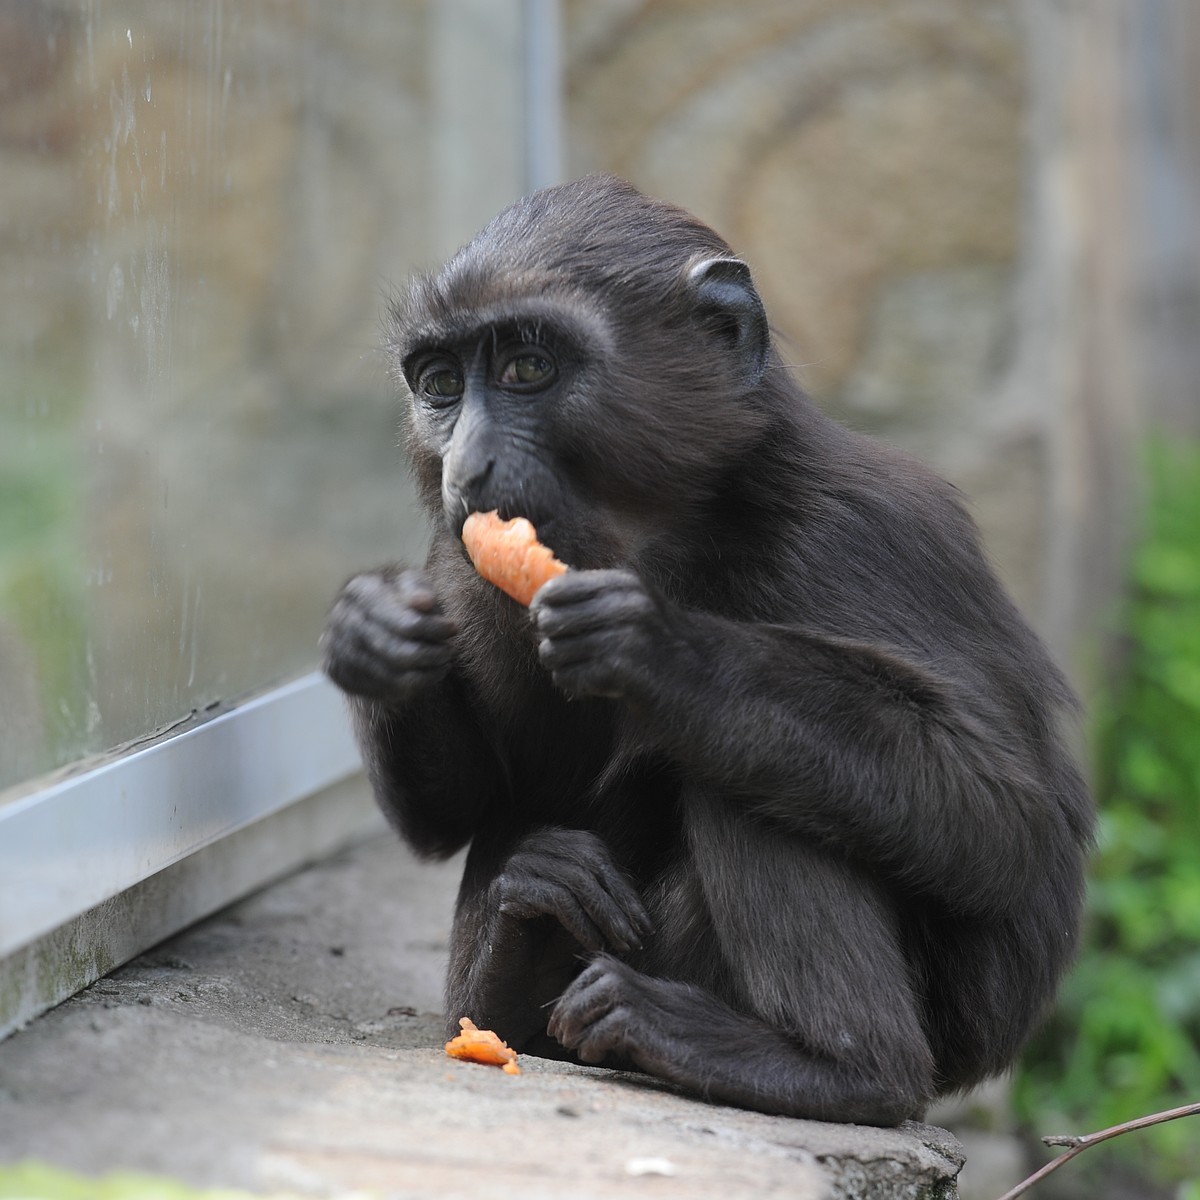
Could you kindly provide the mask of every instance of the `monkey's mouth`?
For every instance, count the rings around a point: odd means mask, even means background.
[[[446,523],[461,543],[463,528],[469,516],[476,512],[481,513],[494,512],[501,521],[510,521],[519,517],[530,521],[540,532],[542,528],[553,523],[551,519],[545,517],[540,521],[530,514],[527,510],[517,506],[497,504],[475,507],[464,505],[446,514]]]
[[[556,553],[560,523],[554,518],[543,513],[534,513],[526,506],[500,504],[486,509],[475,509],[459,514],[447,515],[447,522],[461,545],[465,555],[467,552],[463,537],[463,529],[468,518],[473,512],[494,513],[501,522],[508,522],[518,518],[523,518],[533,526],[538,541]]]

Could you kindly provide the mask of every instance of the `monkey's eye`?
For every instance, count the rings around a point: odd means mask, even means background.
[[[531,352],[517,355],[506,364],[498,379],[500,385],[532,390],[548,384],[554,379],[556,372],[555,364],[545,355]]]
[[[456,367],[443,363],[435,363],[421,371],[418,381],[418,389],[433,404],[444,404],[460,397],[464,390],[464,381],[461,371]]]

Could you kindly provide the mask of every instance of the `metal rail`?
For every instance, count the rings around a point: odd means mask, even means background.
[[[360,761],[340,695],[322,676],[312,673],[186,731],[0,805],[0,958],[219,839],[337,783],[360,770]]]

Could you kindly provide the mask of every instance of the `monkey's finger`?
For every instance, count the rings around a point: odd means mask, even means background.
[[[363,572],[349,579],[341,591],[343,596],[369,603],[377,596],[399,597],[404,604],[430,612],[439,608],[437,594],[423,573],[409,569],[387,569]]]
[[[645,586],[635,572],[622,568],[605,569],[584,569],[572,570],[547,582],[534,599],[556,604],[565,604],[585,601],[605,592],[630,591],[645,591]]]
[[[404,570],[389,580],[395,593],[402,601],[404,605],[418,611],[431,614],[442,610],[436,593],[426,578],[420,571]]]
[[[633,936],[625,939],[640,946],[641,939],[652,931],[652,923],[639,893],[627,875],[612,858],[601,840],[592,835],[585,835],[582,842],[583,852],[576,846],[570,858],[583,869],[576,875],[578,891],[585,898],[594,897],[595,919],[602,924],[599,915],[607,907],[616,909],[623,919],[622,924]]]
[[[447,639],[457,631],[456,622],[443,613],[432,590],[419,576],[404,573],[395,579],[378,574],[366,574],[355,577],[343,589],[331,612],[330,621],[334,623],[376,623],[399,635],[430,641]]]
[[[603,931],[604,939],[603,944],[588,948],[594,950],[610,949],[622,954],[641,949],[643,942],[642,936],[637,926],[621,908],[606,897],[605,901],[598,903],[591,897],[592,903],[583,905],[595,925]]]
[[[563,884],[578,898],[594,922],[610,935],[610,942],[624,942],[626,948],[634,948],[651,930],[650,918],[633,883],[613,859],[607,845],[594,833],[582,829],[548,828],[527,836],[505,866],[504,877],[514,881],[524,878],[545,878]]]
[[[630,1024],[630,1012],[625,1006],[619,1006],[586,1027],[576,1039],[572,1048],[579,1059],[585,1064],[600,1065],[610,1054],[621,1054],[625,1045]]]
[[[619,1000],[616,978],[610,966],[612,960],[603,955],[598,955],[571,984],[557,1002],[547,1022],[547,1032],[567,1048],[575,1049],[589,1026],[608,1015]]]
[[[604,935],[590,918],[576,897],[567,888],[538,881],[541,886],[526,886],[521,893],[507,896],[500,902],[499,912],[525,921],[540,916],[552,916],[586,950],[593,952],[602,950],[605,945]]]
[[[391,702],[411,696],[436,684],[444,677],[448,669],[398,672],[380,670],[378,663],[353,663],[344,661],[326,666],[326,673],[335,684],[348,694],[378,701]]]
[[[550,637],[572,636],[618,627],[635,627],[647,625],[656,615],[656,605],[651,597],[640,588],[635,591],[605,592],[587,599],[564,604],[545,602],[534,605],[533,614],[539,634]]]
[[[406,638],[430,643],[449,641],[457,631],[457,623],[451,618],[439,613],[428,614],[403,607],[389,600],[374,607],[353,609],[334,615],[334,620],[341,619],[344,623],[355,624],[363,628],[374,626],[396,638]]]
[[[615,881],[597,881],[593,887],[580,889],[580,900],[593,921],[606,935],[605,945],[594,949],[610,948],[621,953],[641,949],[644,937],[642,926],[650,921],[642,906],[640,900],[628,885],[622,887]]]
[[[429,643],[444,643],[450,641],[457,632],[457,623],[451,618],[441,614],[425,614],[406,609],[397,609],[374,614],[378,624],[396,636]]]
[[[322,663],[325,673],[344,691],[356,696],[366,696],[376,700],[387,700],[410,694],[438,682],[450,669],[450,661],[435,662],[412,668],[400,666],[373,653],[367,653],[359,646],[343,644],[336,652],[325,652]]]
[[[647,587],[634,572],[626,570],[573,570],[550,581],[537,592],[531,604],[536,614],[540,610],[570,610],[580,606],[607,605],[619,606],[625,604],[654,608],[654,601]]]
[[[453,654],[453,645],[448,641],[434,641],[414,640],[405,636],[397,636],[392,630],[369,622],[352,631],[346,649],[352,649],[360,658],[373,658],[405,670],[439,667],[450,664]]]
[[[632,936],[630,949],[640,949],[643,941],[653,932],[653,924],[638,892],[622,871],[611,860],[601,863],[598,870],[600,882],[607,894],[623,916]]]
[[[541,910],[557,917],[588,950],[610,948],[622,953],[642,947],[644,926],[650,922],[636,891],[610,861],[580,862],[577,858],[543,852],[541,856],[530,854],[531,863],[521,862],[525,855],[518,853],[510,863],[505,875],[516,875],[520,881],[505,882],[501,889],[521,902],[541,905]],[[566,897],[570,902],[547,908],[547,896],[557,900]],[[577,930],[586,929],[597,933],[585,941]]]
[[[593,880],[575,879],[547,890],[546,895],[553,898],[553,906],[542,909],[557,918],[587,950],[594,952],[609,948],[623,954],[641,947],[642,939],[637,925],[623,910],[619,903]]]
[[[555,670],[585,663],[609,663],[614,665],[625,659],[634,657],[629,648],[638,638],[637,631],[622,626],[615,628],[606,628],[575,634],[565,634],[541,639],[538,644],[539,657],[544,667]]]
[[[432,660],[442,656],[449,658],[453,653],[453,628],[431,628],[422,622],[409,623],[369,621],[362,624],[359,631],[360,636],[382,652],[400,656],[424,654]]]

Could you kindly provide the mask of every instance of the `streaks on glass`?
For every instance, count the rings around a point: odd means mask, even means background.
[[[79,0],[74,4],[5,6],[0,52],[0,177],[6,212],[0,227],[0,397],[0,418],[0,787],[134,738],[212,701],[234,698],[311,667],[324,608],[337,583],[362,562],[417,556],[423,536],[395,436],[396,410],[377,354],[381,281],[399,281],[472,231],[446,226],[446,206],[410,164],[432,158],[446,114],[430,100],[427,62],[435,20],[439,39],[453,38],[453,19],[422,0],[348,0],[348,5],[263,4],[256,0]],[[472,106],[478,131],[504,163],[521,162],[517,116],[493,97]],[[496,211],[516,193],[483,170],[463,183],[481,210]],[[495,60],[495,21],[479,53]],[[467,21],[460,40],[481,37]]]

